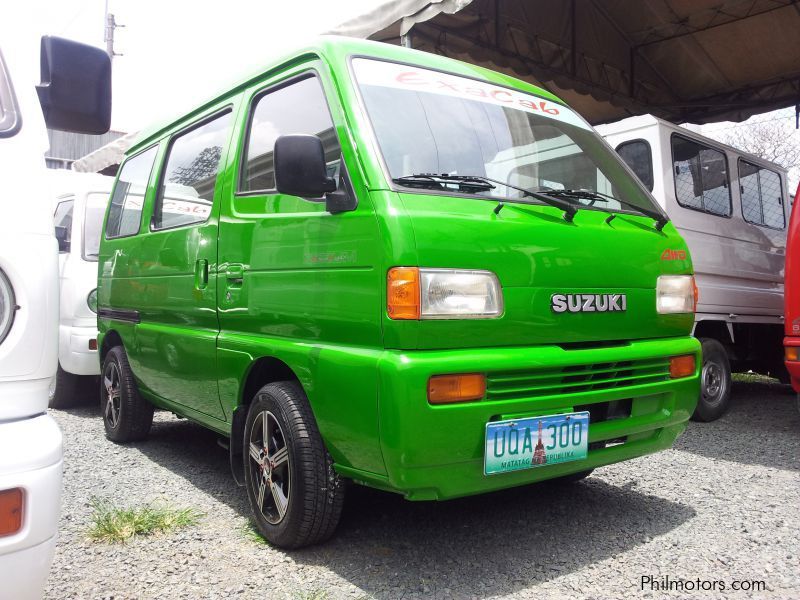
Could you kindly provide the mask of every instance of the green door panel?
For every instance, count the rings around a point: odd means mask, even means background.
[[[141,290],[137,302],[142,318],[136,329],[137,351],[134,358],[134,367],[150,393],[215,417],[223,417],[216,382],[216,338],[219,330],[216,312],[216,256],[217,224],[211,222],[200,226],[150,233],[141,236],[141,254],[155,259],[141,267],[138,279]],[[198,260],[207,260],[209,264],[208,285],[199,290],[194,272]]]
[[[337,462],[373,473],[383,472],[378,430],[376,353],[382,349],[381,319],[385,276],[384,251],[377,220],[338,105],[329,101],[337,95],[330,92],[324,66],[317,62],[297,66],[282,78],[293,75],[293,83],[274,89],[263,83],[244,94],[257,117],[241,118],[236,138],[243,141],[237,156],[246,156],[252,185],[270,186],[271,146],[259,139],[260,131],[318,133],[324,140],[329,167],[340,171],[359,201],[356,210],[337,214],[328,213],[323,202],[288,196],[269,190],[227,195],[220,214],[218,257],[217,298],[220,333],[218,345],[220,398],[228,415],[238,403],[251,401],[242,397],[243,383],[254,360],[271,356],[289,365],[304,387],[327,446]],[[278,93],[292,97],[291,113],[284,121],[282,112],[274,117],[265,107],[282,106]],[[302,103],[309,94],[317,94],[317,99],[305,107]],[[291,96],[293,84],[303,88],[300,97]],[[251,118],[257,126],[254,134],[246,132]],[[250,153],[244,141],[264,151]],[[232,162],[231,171],[241,166]],[[234,176],[230,186],[238,186]],[[343,166],[336,167],[341,155]]]

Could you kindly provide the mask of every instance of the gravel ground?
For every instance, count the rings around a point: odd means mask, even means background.
[[[211,433],[191,423],[159,412],[149,441],[124,447],[106,441],[98,411],[92,408],[52,412],[65,433],[65,478],[60,537],[46,593],[47,598],[276,598],[330,600],[341,598],[474,598],[510,596],[522,598],[614,598],[733,597],[800,598],[800,416],[788,388],[763,382],[738,383],[734,387],[733,409],[722,419],[712,424],[692,423],[673,450],[601,469],[584,482],[566,487],[546,484],[444,503],[411,503],[393,495],[353,486],[336,537],[325,545],[294,552],[278,551],[248,535],[248,507],[243,489],[236,489],[228,472],[227,455]],[[199,524],[176,532],[114,545],[91,542],[86,537],[93,495],[126,507],[162,499],[177,507],[197,507],[206,514]],[[640,589],[641,577],[650,575],[656,578],[722,581],[727,591],[673,593]],[[764,580],[768,589],[756,594],[729,591],[734,580]]]

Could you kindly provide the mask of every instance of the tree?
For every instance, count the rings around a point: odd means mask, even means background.
[[[784,167],[789,171],[789,194],[793,196],[800,178],[800,131],[795,129],[794,108],[755,117],[747,121],[721,130],[708,132],[707,135],[734,147]]]

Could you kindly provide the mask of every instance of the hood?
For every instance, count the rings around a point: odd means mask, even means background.
[[[670,223],[659,233],[649,217],[619,213],[608,223],[609,211],[580,209],[571,224],[563,219],[560,209],[507,202],[496,215],[496,200],[420,194],[397,194],[397,200],[402,206],[396,218],[409,219],[414,236],[419,267],[479,269],[495,272],[503,289],[504,313],[497,319],[419,321],[397,338],[398,347],[423,349],[551,344],[568,345],[689,335],[694,315],[659,315],[656,310],[656,284],[659,274],[692,274],[691,261],[684,241]]]

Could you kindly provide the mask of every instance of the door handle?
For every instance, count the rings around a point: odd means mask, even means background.
[[[197,259],[195,266],[195,289],[202,290],[206,288],[208,283],[208,261],[205,259]]]
[[[225,272],[225,276],[228,282],[228,287],[241,287],[243,282],[243,276],[244,272],[243,265],[239,264],[232,264],[227,267]]]

